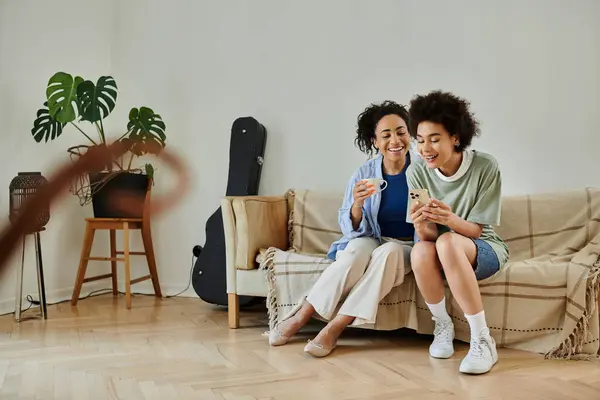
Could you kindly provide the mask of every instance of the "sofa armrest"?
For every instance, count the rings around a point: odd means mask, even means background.
[[[288,202],[286,196],[226,196],[221,201],[224,223],[226,251],[228,268],[234,269],[255,269],[257,265],[255,260],[260,250],[270,247],[285,249],[289,248],[288,229]]]

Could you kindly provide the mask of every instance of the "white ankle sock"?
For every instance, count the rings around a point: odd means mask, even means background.
[[[447,320],[451,319],[448,313],[447,314],[445,298],[444,296],[440,302],[436,304],[432,304],[426,303],[433,316],[439,319],[446,320]]]
[[[480,333],[483,329],[487,328],[487,326],[484,310],[474,315],[470,315],[464,314],[469,324],[472,338],[477,338]]]

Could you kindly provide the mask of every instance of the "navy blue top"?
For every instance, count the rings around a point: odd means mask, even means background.
[[[383,178],[387,183],[387,187],[381,193],[381,202],[378,214],[378,222],[380,226],[382,236],[407,240],[413,240],[414,232],[414,228],[413,224],[407,223],[406,218],[408,199],[408,187],[406,177],[406,167],[401,173],[394,175],[390,175],[383,173]]]

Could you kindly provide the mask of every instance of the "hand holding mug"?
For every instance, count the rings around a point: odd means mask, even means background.
[[[354,206],[358,207],[362,207],[366,198],[368,198],[371,194],[375,192],[374,186],[369,184],[365,180],[361,180],[356,183],[353,190]]]
[[[383,190],[387,187],[387,183],[385,180],[377,178],[370,178],[368,179],[363,179],[357,182],[355,186],[353,191],[354,201],[354,205],[358,207],[363,205],[365,200],[373,194],[379,192]]]

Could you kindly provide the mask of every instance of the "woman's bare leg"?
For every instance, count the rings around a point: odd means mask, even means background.
[[[411,255],[411,263],[417,285],[426,303],[431,304],[438,304],[445,296],[445,291],[444,284],[441,272],[442,266],[438,257],[435,242],[417,242],[414,246]]]
[[[446,309],[445,290],[442,274],[442,265],[439,259],[435,242],[422,241],[415,244],[411,253],[411,263],[417,285],[433,317],[435,323],[434,334],[434,338],[429,348],[430,355],[435,358],[450,358],[454,353],[454,348],[453,344],[454,336],[454,328],[452,320]]]
[[[465,314],[472,315],[479,313],[483,310],[482,302],[478,284],[473,268],[476,262],[477,249],[474,243],[471,239],[465,237],[454,233],[446,233],[438,238],[436,245],[437,253],[443,267],[446,278],[451,291],[459,305]]]
[[[277,329],[285,338],[289,339],[308,322],[315,312],[314,307],[308,302],[304,300],[303,304],[299,311],[291,317],[286,320],[278,325]]]
[[[352,323],[355,318],[354,316],[340,315],[339,314],[325,326],[311,342],[321,345],[324,349],[332,349],[336,343],[339,337],[348,325]]]
[[[474,374],[482,374],[488,372],[498,360],[498,356],[495,341],[491,336],[487,325],[478,283],[473,267],[476,263],[477,257],[477,248],[473,240],[455,233],[445,233],[439,237],[436,243],[436,248],[450,288],[469,323],[471,335],[470,351],[460,364],[460,372]]]

